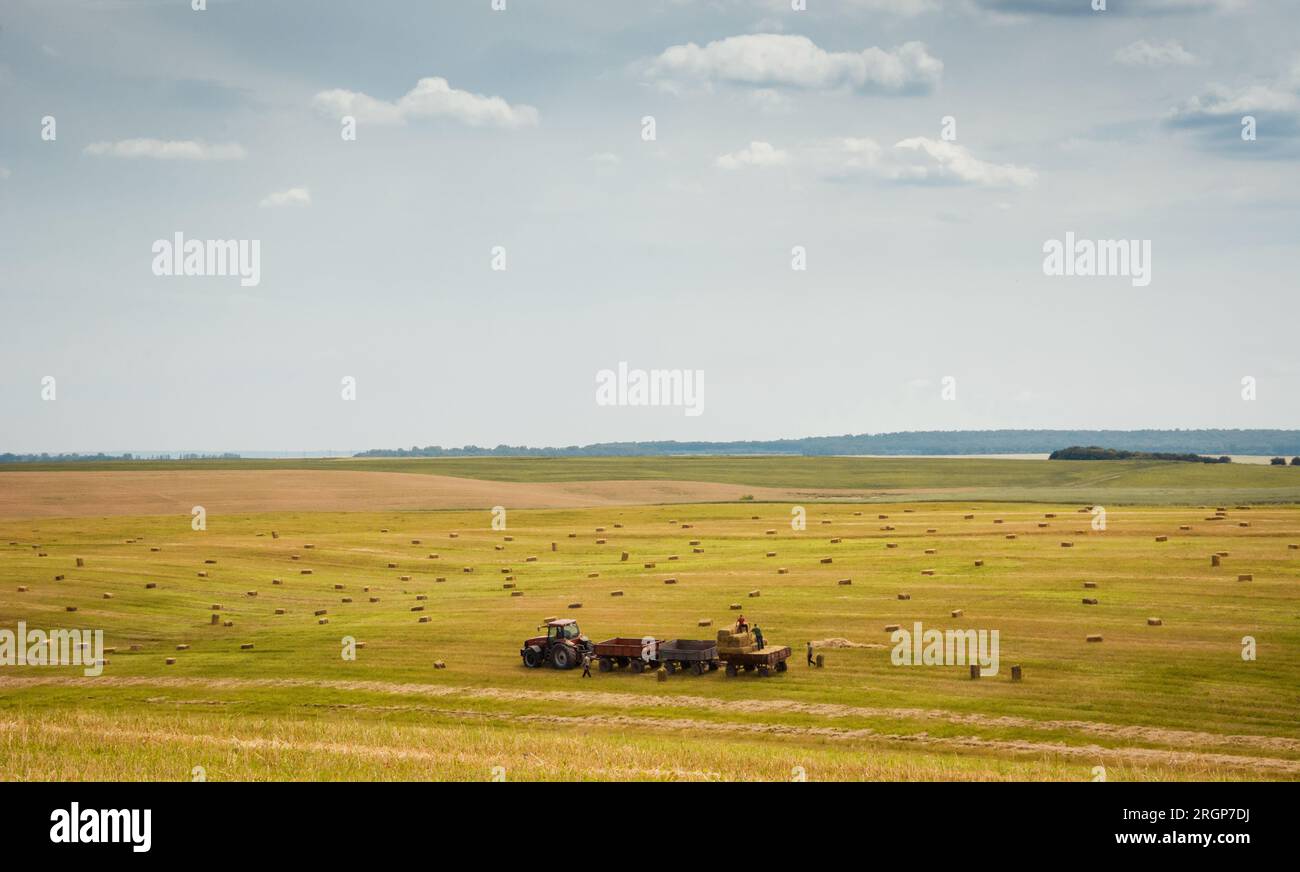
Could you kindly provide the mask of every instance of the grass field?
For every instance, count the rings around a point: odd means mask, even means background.
[[[1059,461],[975,458],[783,457],[563,457],[555,458],[437,458],[165,461],[120,461],[93,463],[8,464],[0,472],[84,471],[277,470],[289,469],[415,473],[509,482],[537,483],[666,480],[723,483],[775,488],[825,490],[824,497],[874,501],[923,500],[1041,501],[1116,504],[1197,504],[1209,502],[1300,503],[1300,467],[1275,467],[1252,464],[1204,464],[1146,461]]]
[[[509,512],[506,531],[492,531],[490,512],[308,512],[210,517],[202,533],[184,516],[0,520],[0,626],[103,628],[111,652],[102,676],[85,678],[76,667],[6,667],[0,671],[0,777],[7,779],[189,779],[199,766],[209,779],[437,778],[442,779],[698,779],[1092,779],[1099,765],[1110,779],[1296,779],[1300,774],[1300,553],[1300,506],[1236,506],[1223,498],[1227,519],[1210,521],[1215,506],[1108,506],[1106,531],[1095,531],[1078,503],[809,503],[807,530],[791,530],[789,505],[744,503]],[[790,672],[773,677],[594,674],[523,669],[517,648],[545,616],[574,616],[594,640],[616,635],[703,638],[732,619],[736,602],[772,641],[796,649]],[[1001,671],[974,682],[960,666],[893,666],[886,624],[999,630]],[[1148,493],[1218,487],[1226,474],[1248,491],[1291,471],[1166,464],[1174,473],[1132,465],[1066,464],[1101,488],[1106,468]],[[809,486],[838,459],[777,460],[764,472],[747,459],[701,461],[702,476],[744,475],[746,483]],[[544,462],[416,461],[446,474],[516,476],[611,474],[604,461]],[[805,642],[843,638],[864,647],[823,648],[825,669],[804,666]],[[657,461],[617,464],[617,476],[656,474]],[[1025,476],[1058,475],[1052,463],[1022,461]],[[353,662],[341,657],[344,636],[365,642]],[[872,465],[873,482],[886,482],[893,460]],[[1258,659],[1242,660],[1244,636],[1257,640]],[[210,625],[213,604],[233,626]],[[1012,664],[1023,666],[1024,681],[1009,680]],[[502,589],[511,574],[522,597]],[[1213,569],[1211,553],[1229,552]]]

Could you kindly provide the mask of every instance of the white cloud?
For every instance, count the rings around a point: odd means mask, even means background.
[[[714,164],[726,169],[779,164],[789,162],[827,179],[870,178],[888,182],[921,184],[933,183],[992,188],[1020,188],[1034,186],[1038,174],[1030,168],[1009,164],[996,164],[975,157],[964,145],[921,137],[903,139],[888,150],[872,139],[847,137],[817,141],[793,149],[789,154],[763,142],[753,142],[748,148],[718,158]]]
[[[480,95],[451,87],[446,79],[439,77],[421,78],[410,91],[394,102],[380,100],[363,93],[340,89],[318,92],[313,99],[313,104],[320,113],[335,117],[350,115],[361,121],[379,124],[402,124],[412,119],[427,118],[450,118],[472,126],[493,126],[507,128],[535,126],[540,116],[536,108],[524,104],[512,105],[501,97]]]
[[[167,160],[240,160],[247,156],[245,149],[237,143],[210,144],[194,140],[163,140],[143,138],[115,141],[103,141],[92,143],[82,150],[88,155],[124,158],[143,158]]]
[[[1008,164],[995,164],[975,158],[966,147],[959,144],[922,137],[915,137],[900,141],[894,147],[896,152],[910,153],[910,158],[900,157],[895,178],[904,181],[931,181],[954,182],[985,187],[1030,187],[1037,181],[1037,173],[1031,169]]]
[[[11,175],[11,171],[6,167],[0,166],[0,181],[7,180]]]
[[[1285,113],[1300,112],[1300,61],[1296,61],[1288,72],[1270,81],[1233,88],[1220,85],[1210,85],[1203,94],[1195,95],[1182,102],[1168,113],[1168,120],[1177,123],[1191,123],[1256,112],[1276,112]]]
[[[273,193],[264,198],[259,202],[259,206],[263,208],[278,207],[296,205],[310,205],[311,197],[309,189],[305,187],[296,187]]]
[[[936,0],[846,0],[847,5],[863,8],[871,12],[882,12],[907,17],[911,17],[932,11],[938,7]]]
[[[859,52],[827,52],[805,36],[766,33],[728,37],[702,46],[693,43],[671,46],[647,65],[645,72],[650,79],[667,83],[690,81],[706,83],[721,82],[756,87],[780,86],[816,90],[847,88],[865,92],[888,93],[926,92],[933,89],[942,78],[943,62],[930,54],[922,42],[908,42],[892,50],[871,47]]]
[[[1143,39],[1134,42],[1116,51],[1115,60],[1122,64],[1133,66],[1159,67],[1175,65],[1188,65],[1196,62],[1196,58],[1177,41],[1172,39],[1161,43],[1152,43]]]
[[[1088,0],[974,0],[976,5],[990,12],[1017,15],[1045,14],[1050,15],[1085,15],[1112,14],[1120,16],[1155,16],[1172,14],[1229,11],[1242,7],[1244,0],[1111,0],[1105,13],[1095,12]]]
[[[786,163],[789,157],[787,153],[773,147],[770,143],[759,141],[753,141],[746,147],[738,151],[720,156],[715,161],[715,166],[728,170],[734,170],[746,166],[762,167],[767,166],[776,166]]]

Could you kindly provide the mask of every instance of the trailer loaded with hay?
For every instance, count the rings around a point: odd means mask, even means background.
[[[716,642],[709,640],[672,639],[658,644],[658,659],[669,675],[678,670],[691,672],[695,675],[702,675],[705,671],[716,672],[721,663]]]
[[[756,671],[760,677],[769,677],[773,672],[784,673],[788,667],[787,661],[792,652],[788,646],[775,646],[769,645],[759,648],[751,631],[738,632],[724,629],[717,632],[717,647],[719,659],[726,665],[725,674],[729,677],[735,677],[742,671],[747,672]]]

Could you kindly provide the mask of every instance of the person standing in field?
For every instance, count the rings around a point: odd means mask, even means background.
[[[810,640],[807,644],[807,665],[812,666],[815,664],[813,644]]]
[[[591,667],[591,654],[584,654],[582,663],[583,667],[582,677],[588,678],[592,678]]]

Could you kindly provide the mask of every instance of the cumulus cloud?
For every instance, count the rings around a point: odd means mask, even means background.
[[[1251,113],[1276,113],[1291,114],[1300,112],[1300,61],[1296,61],[1287,73],[1267,81],[1236,87],[1211,85],[1202,93],[1186,99],[1169,112],[1167,118],[1171,123],[1188,125]]]
[[[731,170],[791,163],[801,169],[831,180],[869,179],[902,184],[941,184],[993,188],[1022,188],[1034,186],[1038,174],[1032,169],[1011,164],[997,164],[977,158],[964,145],[921,137],[906,138],[888,149],[871,138],[842,137],[811,142],[786,152],[764,142],[753,142],[745,149],[719,157],[715,162],[716,167]]]
[[[211,144],[195,140],[163,140],[144,138],[123,140],[94,142],[84,148],[83,152],[87,155],[134,159],[139,158],[169,160],[219,161],[244,159],[247,153],[239,143]]]
[[[822,49],[805,36],[766,33],[726,37],[703,46],[693,43],[671,46],[645,66],[647,78],[662,83],[696,82],[710,85],[715,82],[760,88],[783,87],[817,90],[851,89],[862,92],[891,94],[928,92],[938,85],[943,73],[943,62],[930,54],[923,42],[908,42],[891,50],[870,47],[858,52],[835,52]]]
[[[410,120],[424,118],[448,118],[473,126],[492,126],[504,128],[517,128],[535,126],[539,120],[538,110],[532,106],[520,104],[512,105],[499,96],[487,96],[453,88],[446,79],[439,77],[421,78],[410,91],[395,101],[385,101],[360,92],[338,89],[319,92],[313,97],[313,104],[320,113],[333,117],[350,115],[361,121],[379,124],[403,124]]]
[[[776,166],[786,163],[788,159],[788,153],[775,148],[770,143],[759,141],[753,141],[746,147],[735,152],[719,156],[715,161],[715,166],[728,170],[733,170],[748,166],[762,167],[767,166]]]
[[[263,208],[269,208],[296,205],[310,205],[311,197],[309,189],[305,187],[295,187],[282,191],[272,193],[261,200],[258,205]]]
[[[1161,43],[1152,43],[1143,39],[1134,42],[1116,51],[1115,60],[1119,63],[1132,66],[1160,67],[1175,65],[1187,65],[1195,63],[1196,58],[1177,41],[1172,39]]]

